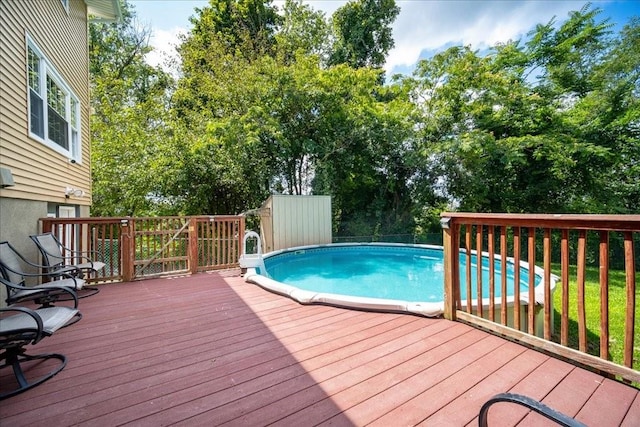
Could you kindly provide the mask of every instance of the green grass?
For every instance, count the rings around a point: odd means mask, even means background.
[[[625,318],[626,314],[626,294],[625,271],[609,270],[609,320],[610,360],[621,365],[623,364]],[[588,349],[588,353],[599,356],[599,343],[601,319],[600,310],[600,298],[599,267],[587,267],[585,275],[585,303]],[[570,266],[569,271],[570,278],[569,289],[569,328],[568,347],[578,349],[577,296],[577,271],[576,266]],[[634,366],[636,370],[640,369],[640,286],[636,286],[636,298],[634,352]],[[561,317],[562,285],[558,282],[554,295],[554,341],[559,342],[560,338]],[[552,272],[560,277],[560,264],[552,264]],[[636,283],[640,284],[640,274],[636,274]]]

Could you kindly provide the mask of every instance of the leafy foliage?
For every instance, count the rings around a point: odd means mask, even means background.
[[[92,146],[93,214],[105,216],[144,215],[156,212],[154,197],[157,193],[157,156],[165,135],[169,132],[166,121],[168,107],[166,94],[172,83],[171,77],[162,71],[145,63],[144,55],[150,51],[148,44],[149,31],[137,28],[134,13],[125,3],[122,22],[117,24],[95,23],[90,25],[90,60],[92,103]]]
[[[586,6],[580,11],[571,13],[568,20],[555,29],[555,21],[536,27],[525,45],[517,41],[495,46],[491,54],[482,56],[466,47],[453,47],[419,64],[413,77],[408,79],[420,116],[423,164],[421,175],[424,182],[440,181],[442,193],[462,210],[492,212],[625,212],[637,210],[637,203],[631,203],[616,188],[627,182],[628,166],[638,158],[634,153],[623,160],[623,154],[635,151],[638,143],[637,134],[624,127],[614,130],[609,127],[631,111],[617,103],[623,99],[627,107],[637,105],[637,93],[630,89],[637,86],[638,58],[628,54],[639,46],[630,35],[637,23],[626,27],[621,37],[613,43],[609,38],[610,25],[607,20],[598,21],[600,10]],[[625,51],[626,64],[622,73],[621,49]],[[610,72],[618,68],[617,76]]]
[[[303,4],[301,0],[286,0],[283,9],[283,22],[280,30],[276,35],[277,46],[281,60],[285,63],[289,63],[295,60],[296,55],[314,55],[318,57],[322,64],[326,63],[330,54],[331,33],[331,29],[326,20],[323,12],[315,11],[308,5]]]
[[[133,12],[127,5],[125,20],[119,25],[91,24],[91,66],[94,101],[93,134],[94,214],[125,215],[157,213],[220,214],[238,213],[259,206],[271,193],[332,195],[335,233],[352,236],[427,233],[438,229],[438,212],[447,209],[487,212],[637,212],[640,206],[640,20],[632,18],[617,35],[612,33],[612,24],[588,4],[558,25],[555,18],[534,28],[525,41],[516,40],[493,46],[489,53],[482,53],[457,45],[420,62],[412,76],[399,76],[387,84],[381,68],[392,45],[391,26],[399,10],[393,0],[353,0],[327,18],[299,0],[286,0],[281,12],[268,0],[212,0],[192,18],[193,27],[179,46],[181,73],[175,83],[169,75],[144,63],[149,33],[136,29]]]
[[[400,10],[396,5],[394,0],[359,0],[349,2],[337,10],[332,18],[335,37],[335,41],[330,60],[330,64],[347,64],[355,68],[367,67],[380,68],[384,65],[387,53],[394,47],[391,25],[397,16]]]

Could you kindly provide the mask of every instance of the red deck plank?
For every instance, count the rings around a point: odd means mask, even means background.
[[[33,390],[0,402],[1,425],[21,426],[122,425],[282,425],[460,425],[475,425],[480,407],[493,394],[506,391],[528,395],[589,424],[636,426],[640,417],[640,391],[460,323],[401,314],[373,313],[322,306],[305,306],[244,282],[235,269],[167,279],[154,279],[130,283],[102,285],[100,294],[79,301],[84,319],[29,349],[31,354],[52,351],[67,354],[68,366],[54,378]],[[498,425],[540,425],[543,420],[514,405],[498,404],[490,410],[490,420],[498,420]]]

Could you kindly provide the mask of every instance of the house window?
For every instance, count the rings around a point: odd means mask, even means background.
[[[31,137],[38,140],[63,155],[78,162],[80,161],[80,104],[77,98],[31,39],[27,38],[27,66],[29,93],[29,128]]]
[[[39,94],[41,93],[40,86],[40,59],[30,47],[28,50],[28,71],[29,89],[30,111],[30,132],[44,139],[44,123],[43,100]]]

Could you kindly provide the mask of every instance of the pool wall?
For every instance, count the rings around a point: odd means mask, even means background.
[[[301,246],[272,252],[265,254],[259,266],[248,268],[245,275],[245,281],[259,286],[270,291],[287,296],[302,304],[324,304],[350,308],[380,311],[405,312],[430,317],[436,317],[442,315],[444,308],[444,302],[413,302],[389,299],[372,298],[308,291],[272,279],[260,273],[260,271],[266,271],[263,260],[280,254],[304,250],[327,248],[343,246],[390,246],[419,248],[443,250],[442,246],[426,245],[414,245],[383,243],[343,243],[336,244]],[[533,273],[541,278],[536,285],[535,292],[536,306],[544,303],[544,270],[536,266]],[[508,296],[507,301],[509,326],[513,326],[513,307],[515,303],[513,296]],[[521,310],[521,324],[523,331],[528,328],[526,310]],[[489,299],[485,298],[482,302],[485,312],[485,318],[488,318],[488,311]],[[528,303],[528,293],[522,293],[521,298],[521,305],[525,307]],[[540,324],[543,316],[536,316],[536,334]],[[557,278],[552,275],[551,282],[551,288],[553,292]],[[528,263],[520,261],[520,268],[529,269]],[[501,300],[495,299],[496,310],[500,309]],[[495,255],[496,262],[501,260],[500,255]],[[488,253],[483,252],[481,257],[489,257]],[[463,308],[466,308],[466,300],[462,300]],[[514,260],[508,257],[507,261],[513,264]],[[460,254],[464,254],[463,248]],[[477,254],[473,250],[472,255]]]
[[[304,290],[274,280],[258,273],[255,268],[248,268],[245,276],[245,280],[273,292],[285,295],[303,304],[324,304],[350,308],[380,311],[403,312],[413,313],[429,317],[436,317],[443,313],[443,304],[439,302],[437,303],[419,303],[396,300],[361,297],[327,293],[322,293]]]

